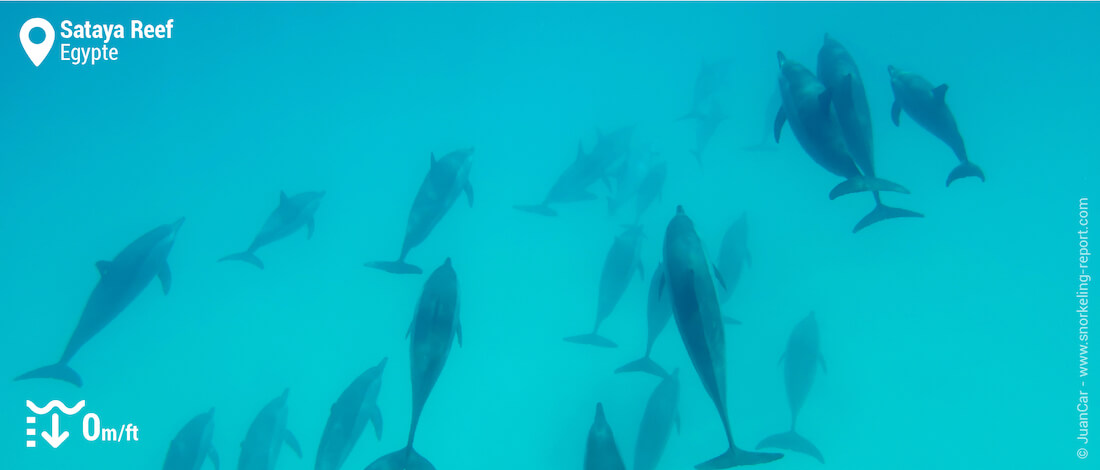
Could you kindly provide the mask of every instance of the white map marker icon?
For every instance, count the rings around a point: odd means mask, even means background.
[[[55,32],[50,23],[46,20],[42,18],[33,18],[26,21],[22,26],[20,32],[20,39],[23,47],[28,56],[37,68],[48,54],[52,47],[55,37]],[[36,28],[41,28],[45,33],[45,39],[40,43],[36,44],[30,40],[30,32]]]

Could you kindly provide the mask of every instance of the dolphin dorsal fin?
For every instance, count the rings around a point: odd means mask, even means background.
[[[286,191],[280,191],[280,206],[287,204],[287,203],[289,199],[285,192]]]
[[[942,84],[933,90],[933,95],[939,102],[943,103],[945,99],[945,95],[948,88],[947,84]]]
[[[110,261],[103,260],[95,262],[95,265],[99,272],[101,276],[105,276],[110,267],[111,263]]]
[[[436,164],[437,161],[435,157],[434,156],[434,152],[431,152],[430,155],[430,167],[433,168]]]

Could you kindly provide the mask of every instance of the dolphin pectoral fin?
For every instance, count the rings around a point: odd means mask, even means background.
[[[955,180],[966,177],[977,177],[983,182],[985,182],[985,177],[983,171],[977,166],[968,160],[962,162],[952,170],[947,179],[946,185],[949,186]]]
[[[95,263],[95,265],[101,276],[105,276],[109,268],[110,268],[111,262],[106,260],[102,260]]]
[[[474,195],[472,185],[467,179],[467,181],[464,187],[464,191],[467,196],[469,206],[473,208],[474,199]]]
[[[314,234],[315,222],[313,217],[312,217],[306,222],[307,234],[307,240],[310,240]]]
[[[66,364],[59,363],[38,368],[18,376],[13,380],[17,381],[34,378],[51,378],[67,382],[77,387],[82,387],[82,379],[71,367]]]
[[[458,344],[461,349],[463,342],[462,326],[460,320],[456,318],[456,324],[457,322],[456,331],[456,335]]]
[[[923,214],[905,209],[888,206],[879,202],[874,209],[860,220],[853,229],[853,234],[870,225],[880,221],[895,218],[909,217],[916,218],[924,218]]]
[[[218,455],[215,449],[211,446],[207,456],[214,466],[215,470],[220,470],[220,460]]]
[[[380,408],[376,405],[370,410],[369,419],[373,425],[377,439],[380,440],[382,436],[383,424],[383,420]]]
[[[835,186],[829,193],[830,201],[844,195],[860,192],[868,191],[875,192],[885,191],[896,192],[904,194],[909,194],[908,190],[900,185],[884,179],[871,177],[859,176],[855,176],[844,181]]]
[[[933,96],[941,103],[945,103],[945,95],[949,87],[945,84],[941,84],[940,86],[936,87],[933,91]]]
[[[638,372],[644,372],[662,378],[664,378],[668,376],[667,372],[649,357],[643,357],[643,358],[633,361],[622,366],[615,370],[615,373]]]
[[[435,157],[434,156],[434,152],[430,152],[430,168],[434,168],[437,161]]]
[[[779,359],[777,363],[777,365],[781,365],[783,361],[786,357],[787,353],[788,352],[784,351]]]
[[[822,463],[826,463],[821,453],[812,443],[793,431],[789,431],[782,433],[770,436],[766,438],[758,444],[757,449],[770,448],[777,448],[802,453],[813,457]]]
[[[407,329],[407,331],[405,337],[407,340],[410,336],[415,324],[415,316],[414,318],[410,323]]]
[[[777,144],[780,140],[781,132],[786,121],[786,116],[784,108],[780,107],[776,115],[773,127],[773,132],[775,141]]]
[[[900,122],[901,106],[899,101],[895,100],[892,106],[891,113],[892,122],[894,123],[896,127],[900,126]]]
[[[299,457],[297,458],[302,458],[302,452],[299,444],[297,440],[293,434],[289,431],[284,431],[284,441],[289,448]]]
[[[724,324],[731,325],[740,325],[743,323],[738,320],[734,318],[729,316],[723,315],[722,317],[722,321]]]
[[[423,271],[418,267],[402,261],[376,261],[364,263],[364,266],[384,271],[395,274],[419,274]]]
[[[280,191],[280,198],[279,205],[282,206],[288,203],[289,199],[285,192],[286,191]]]
[[[539,205],[515,205],[514,208],[521,211],[552,217],[557,216],[557,212],[544,203]]]
[[[168,294],[170,289],[171,285],[172,278],[170,269],[167,263],[164,263],[161,268],[158,274],[158,277],[160,280],[164,294]]]
[[[229,260],[243,261],[253,265],[260,269],[264,269],[264,263],[256,256],[250,252],[242,252],[240,253],[232,254],[224,257],[218,260],[219,262]]]
[[[716,279],[719,283],[723,290],[728,290],[725,282],[721,274],[716,265],[712,264],[712,269],[714,273]]]
[[[740,449],[734,446],[725,453],[706,462],[699,464],[695,468],[701,470],[722,469],[737,466],[741,466],[761,464],[771,462],[782,458],[783,454],[776,453],[754,452]]]

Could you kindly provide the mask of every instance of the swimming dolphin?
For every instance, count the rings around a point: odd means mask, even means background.
[[[655,362],[651,358],[652,347],[656,340],[667,324],[672,315],[671,301],[667,291],[667,286],[661,286],[663,264],[658,264],[650,283],[647,301],[647,339],[645,355],[641,358],[616,369],[615,373],[632,372],[646,372],[659,377],[666,377],[667,373]],[[661,292],[662,287],[667,292]]]
[[[616,237],[606,256],[600,278],[600,282],[595,323],[592,333],[564,338],[568,342],[613,348],[618,346],[610,340],[599,335],[598,330],[603,321],[610,315],[628,286],[635,272],[644,280],[644,272],[640,258],[641,246],[641,241],[644,236],[640,226],[632,226]]]
[[[123,249],[112,261],[100,261],[95,264],[101,276],[89,297],[77,325],[57,363],[36,369],[19,376],[14,379],[51,378],[68,382],[78,387],[82,386],[82,379],[68,364],[79,349],[124,310],[149,284],[155,276],[161,280],[163,292],[167,294],[171,285],[171,274],[166,259],[175,241],[177,234],[185,219],[181,218],[174,223],[162,225],[146,233]]]
[[[888,69],[895,98],[891,111],[892,120],[896,126],[900,125],[900,116],[902,109],[921,126],[949,146],[954,152],[960,162],[950,173],[946,182],[947,187],[956,179],[967,177],[976,177],[985,182],[984,172],[976,165],[969,161],[964,144],[953,115],[945,101],[945,95],[948,87],[945,83],[935,88],[929,81],[918,75],[901,70],[891,65]]]
[[[702,165],[702,157],[707,146],[719,127],[728,117],[717,102],[712,102],[708,111],[696,113],[695,117],[698,121],[696,129],[696,136],[695,147],[690,151],[699,165]]]
[[[890,191],[908,193],[907,189],[895,183],[861,174],[847,146],[832,104],[832,94],[814,74],[796,61],[789,60],[779,51],[778,56],[780,69],[779,86],[782,96],[783,106],[777,114],[774,127],[775,138],[778,143],[783,123],[788,122],[799,143],[814,161],[830,172],[847,179],[834,187],[829,195],[830,199],[859,191]]]
[[[192,419],[180,430],[172,441],[168,450],[163,468],[165,470],[200,470],[207,459],[212,462],[215,470],[220,468],[219,456],[212,445],[212,439],[214,427],[213,422],[214,409],[212,407],[208,412],[200,414]]]
[[[341,394],[332,407],[317,453],[315,470],[339,470],[347,459],[368,422],[373,424],[376,438],[380,439],[382,432],[382,415],[377,403],[383,372],[388,358],[384,358],[375,366],[368,369],[356,378]]]
[[[726,231],[721,242],[717,266],[724,277],[724,287],[718,291],[720,300],[723,304],[730,299],[738,283],[742,270],[746,264],[751,266],[752,260],[747,244],[747,214],[743,213]]]
[[[263,407],[251,424],[241,445],[241,451],[238,462],[238,470],[275,470],[278,456],[283,445],[287,445],[301,459],[302,453],[298,441],[287,429],[287,418],[288,412],[287,401],[289,389],[285,389],[282,394]]]
[[[614,189],[607,199],[609,216],[614,216],[619,209],[638,196],[641,185],[650,171],[650,165],[640,156],[632,156],[625,159],[620,169],[616,175]]]
[[[664,160],[650,166],[648,171],[639,185],[635,202],[636,210],[635,219],[635,223],[640,222],[641,217],[654,201],[661,197],[663,190],[663,186],[667,176],[667,166]]]
[[[832,103],[849,151],[853,159],[864,175],[874,178],[875,172],[871,118],[870,110],[861,76],[853,58],[841,44],[826,33],[823,45],[818,54],[818,77],[831,93]],[[919,213],[882,204],[878,191],[872,193],[876,204],[875,208],[854,226],[853,232],[857,232],[868,225],[891,218],[906,217],[924,217]]]
[[[304,226],[307,230],[307,240],[312,237],[314,230],[314,214],[319,206],[321,198],[325,195],[325,191],[311,192],[306,192],[290,197],[281,191],[279,205],[270,215],[246,251],[222,257],[219,261],[234,260],[247,262],[261,269],[265,268],[263,262],[255,255],[255,251],[261,247],[291,235]]]
[[[625,466],[614,438],[612,430],[607,422],[601,402],[597,403],[595,419],[590,427],[586,445],[584,465],[584,470],[625,470]]]
[[[682,206],[678,206],[675,215],[667,226],[663,246],[664,268],[662,286],[667,285],[672,300],[673,316],[690,359],[706,391],[716,407],[725,432],[728,445],[727,452],[695,467],[700,470],[766,463],[781,458],[782,454],[753,452],[738,448],[734,443],[727,408],[726,375],[726,354],[724,328],[718,300],[710,273],[711,269],[692,221],[686,214]]]
[[[707,102],[713,98],[728,84],[730,72],[734,61],[730,59],[724,59],[710,64],[703,60],[694,84],[692,105],[690,111],[680,119],[686,119],[697,118]]]
[[[437,160],[432,153],[430,168],[419,189],[409,213],[405,236],[400,255],[396,261],[380,261],[364,263],[366,266],[398,274],[418,274],[422,272],[420,268],[405,262],[405,258],[410,250],[424,241],[438,223],[452,206],[462,192],[466,193],[469,206],[473,206],[473,190],[469,180],[469,174],[472,163],[473,147],[454,151]]]
[[[661,457],[667,444],[673,425],[679,430],[680,426],[680,418],[678,409],[679,395],[678,368],[661,381],[654,390],[648,400],[640,425],[634,453],[634,470],[656,470]]]
[[[818,327],[813,311],[792,330],[786,350],[780,360],[784,365],[784,375],[791,416],[791,426],[789,431],[768,437],[758,444],[757,449],[768,448],[779,448],[803,453],[812,456],[824,464],[824,459],[820,451],[809,441],[795,432],[795,426],[799,412],[813,383],[818,363],[825,371],[825,364],[819,348]]]
[[[597,143],[591,152],[585,153],[582,144],[578,142],[577,154],[575,159],[557,179],[541,203],[534,205],[515,205],[514,209],[546,216],[556,216],[557,212],[550,205],[591,200],[597,197],[588,189],[595,183],[602,180],[609,188],[611,175],[617,170],[622,159],[629,155],[630,143],[634,127],[629,126],[606,135],[598,131]]]
[[[415,316],[409,328],[410,344],[410,364],[412,384],[412,416],[406,447],[381,457],[369,465],[366,470],[433,470],[434,466],[413,449],[413,442],[422,410],[448,358],[452,345],[456,338],[461,348],[462,342],[462,330],[459,318],[459,303],[456,273],[452,267],[451,259],[447,258],[443,264],[432,273],[426,282],[417,305]]]

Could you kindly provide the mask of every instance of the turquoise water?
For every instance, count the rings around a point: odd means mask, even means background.
[[[378,402],[386,422],[381,442],[365,431],[343,468],[360,468],[404,444],[410,421],[409,348],[404,335],[428,272],[452,257],[460,289],[463,347],[454,349],[423,413],[415,448],[439,468],[581,469],[596,402],[601,402],[629,469],[643,408],[658,379],[612,371],[644,350],[646,293],[667,224],[679,204],[691,216],[713,262],[725,227],[746,212],[752,261],[723,310],[744,324],[727,328],[729,406],[736,442],[744,449],[789,426],[780,358],[791,328],[810,311],[816,312],[827,373],[818,372],[797,429],[820,449],[830,466],[842,468],[1090,468],[1077,457],[1079,374],[1076,302],[1078,202],[1096,189],[1097,5],[1088,4],[10,4],[0,5],[0,109],[4,117],[0,133],[2,378],[56,361],[100,275],[94,267],[155,226],[187,217],[168,259],[174,279],[168,296],[154,283],[72,359],[84,387],[53,380],[10,381],[0,388],[3,468],[161,468],[170,441],[190,418],[215,406],[214,445],[228,469],[235,465],[247,428],[264,404],[290,388],[287,425],[303,446],[302,461],[284,448],[275,469],[311,467],[331,404],[355,377],[388,356]],[[812,163],[788,129],[774,152],[746,152],[772,129],[777,49],[813,69],[825,32],[842,41],[860,66],[871,107],[879,175],[906,185],[912,195],[883,195],[889,203],[925,213],[926,218],[883,221],[853,235],[851,228],[873,205],[868,195],[826,197],[840,179]],[[600,331],[620,347],[604,349],[561,341],[592,326],[603,258],[629,215],[608,216],[603,182],[590,185],[600,200],[557,205],[554,219],[513,210],[512,205],[537,203],[576,154],[577,141],[591,150],[598,134],[635,124],[630,153],[668,162],[664,195],[642,216],[644,281],[635,278]],[[103,23],[175,21],[172,40],[117,40],[119,61],[76,67],[59,59],[59,39],[41,67],[30,64],[15,35],[30,17]],[[434,155],[473,146],[473,208],[462,197],[408,259],[427,273],[401,276],[363,267],[363,262],[396,258],[412,201]],[[671,322],[652,354],[666,369],[681,368],[681,432],[669,438],[661,469],[691,468],[727,447],[719,421]],[[946,96],[973,159],[988,178],[943,185],[956,161],[949,148],[905,116],[893,127],[888,64],[951,86]],[[85,401],[107,426],[138,425],[138,442],[88,442],[81,437],[79,417],[61,418],[71,437],[58,448],[25,446],[27,401]],[[301,231],[258,251],[267,269],[215,260],[245,248],[278,202],[280,192],[326,191],[311,240]],[[676,120],[689,109],[700,62],[732,64],[716,99],[728,114],[696,163],[694,121]],[[822,465],[803,454],[792,453],[767,467],[795,469]]]

